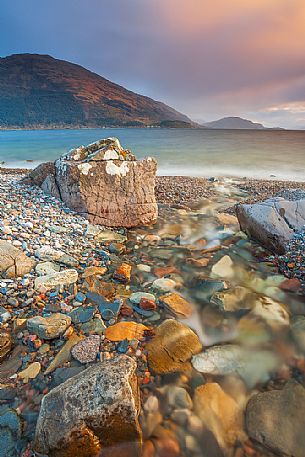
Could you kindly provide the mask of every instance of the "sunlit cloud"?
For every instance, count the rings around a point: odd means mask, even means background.
[[[130,89],[163,101],[196,119],[208,120],[226,115],[252,116],[253,120],[280,123],[279,125],[299,128],[302,122],[296,107],[302,106],[305,90],[305,0],[135,0],[129,1],[123,0],[76,2],[72,0],[53,0],[51,4],[35,0],[30,0],[24,13],[20,16],[20,10],[24,8],[24,0],[14,0],[1,7],[0,28],[0,54],[5,55],[15,52],[31,52],[48,53],[57,57],[76,62]],[[282,106],[291,108],[287,109],[275,108]]]

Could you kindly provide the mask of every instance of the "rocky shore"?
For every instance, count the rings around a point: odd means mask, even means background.
[[[141,228],[111,230],[95,225],[68,208],[58,199],[44,193],[41,189],[19,183],[25,171],[1,170],[0,183],[0,421],[0,457],[65,456],[192,457],[213,456],[260,457],[277,455],[303,457],[305,404],[305,306],[301,283],[304,279],[304,237],[300,234],[292,240],[284,256],[274,256],[241,232],[236,218],[231,210],[237,203],[260,201],[290,188],[305,189],[305,184],[268,181],[157,177],[156,195],[159,206],[159,217],[156,224]],[[279,274],[278,266],[286,275]]]

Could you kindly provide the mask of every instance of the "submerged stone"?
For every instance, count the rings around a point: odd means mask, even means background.
[[[202,350],[202,345],[197,335],[188,327],[172,319],[169,319],[164,321],[161,325],[157,327],[155,337],[145,346],[148,353],[148,362],[151,369],[156,373],[161,374],[178,371],[184,371],[189,369],[190,365],[188,362],[194,354],[196,354]]]

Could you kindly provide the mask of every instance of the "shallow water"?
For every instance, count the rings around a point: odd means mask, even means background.
[[[161,241],[155,246],[143,241],[143,233],[136,238],[139,249],[137,256],[142,257],[147,265],[176,269],[166,276],[176,282],[176,290],[193,305],[192,317],[177,319],[197,332],[204,349],[202,359],[194,357],[192,361],[193,368],[180,375],[169,373],[160,377],[144,389],[144,410],[141,420],[145,438],[154,440],[160,435],[159,425],[167,430],[169,440],[173,437],[179,443],[181,455],[197,457],[204,456],[264,456],[268,454],[254,449],[247,439],[243,419],[247,402],[253,393],[277,386],[292,377],[304,383],[304,372],[298,370],[298,363],[305,358],[290,334],[293,315],[305,314],[305,299],[300,295],[285,292],[279,287],[285,278],[278,273],[262,248],[248,239],[234,222],[223,224],[218,216],[228,205],[228,201],[240,201],[243,197],[230,180],[216,185],[219,193],[215,199],[203,202],[192,213],[182,210],[162,209],[157,226],[149,233],[161,235]],[[235,430],[233,426],[226,430],[226,405],[217,406],[217,401],[228,402],[233,401],[240,414],[240,422]],[[216,382],[222,389],[220,401],[218,391],[204,397],[204,401],[214,406],[200,409],[196,404],[200,397],[196,390],[200,385],[215,386]],[[154,278],[151,274],[140,272],[138,282],[149,285]],[[165,308],[161,312],[162,320],[174,316]],[[233,261],[220,266],[223,259],[228,257]],[[172,400],[176,395],[181,400]]]
[[[33,167],[41,162],[55,159],[68,150],[82,144],[86,145],[100,138],[114,136],[119,138],[123,146],[129,148],[140,158],[150,155],[156,157],[158,161],[160,175],[211,176],[242,176],[262,178],[274,177],[278,179],[284,179],[305,181],[305,131],[267,131],[235,130],[144,129],[80,129],[78,130],[47,130],[25,131],[0,131],[0,160],[8,167]]]

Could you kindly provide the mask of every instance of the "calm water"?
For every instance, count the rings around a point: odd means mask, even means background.
[[[263,131],[209,130],[156,129],[81,129],[77,130],[8,131],[0,131],[0,161],[5,162],[4,166],[11,167],[34,167],[38,163],[49,160],[53,160],[69,149],[83,144],[85,145],[98,139],[110,136],[117,136],[123,145],[133,150],[139,158],[151,155],[157,158],[159,165],[159,175],[166,175],[215,176],[226,175],[264,178],[273,177],[279,179],[305,180],[305,131]]]

